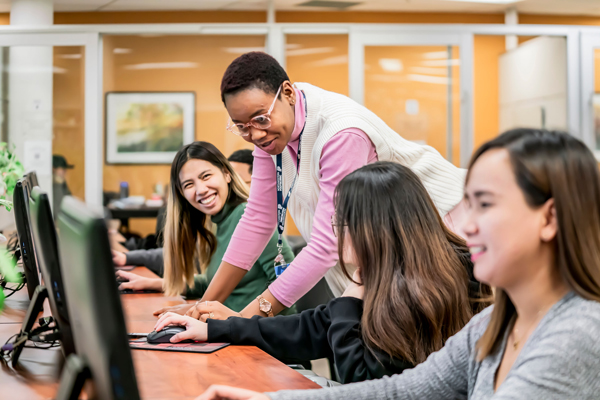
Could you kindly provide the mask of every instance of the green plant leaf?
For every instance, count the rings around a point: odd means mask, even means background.
[[[4,278],[7,282],[16,283],[22,283],[21,275],[17,272],[16,263],[14,257],[5,250],[0,250],[0,274],[4,276]]]
[[[0,199],[12,198],[17,180],[23,175],[25,171],[23,166],[14,153],[14,146],[10,146],[4,142],[0,142]],[[5,206],[9,212],[12,207],[12,203],[8,203],[0,202],[0,206]]]
[[[3,290],[0,290],[0,315],[3,309],[4,302],[5,296]]]
[[[0,197],[0,206],[4,206],[5,207],[7,211],[11,211],[11,210],[13,206],[13,202],[5,199],[1,199]]]

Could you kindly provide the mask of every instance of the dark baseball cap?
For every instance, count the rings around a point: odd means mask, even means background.
[[[74,168],[74,165],[72,165],[68,164],[64,156],[60,155],[53,155],[52,160],[52,167],[55,168],[61,168],[70,169]]]

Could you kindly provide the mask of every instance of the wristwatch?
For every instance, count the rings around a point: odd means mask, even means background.
[[[262,297],[262,295],[256,296],[259,303],[259,307],[260,311],[264,313],[269,317],[273,317],[274,315],[272,311],[272,307],[271,303]]]

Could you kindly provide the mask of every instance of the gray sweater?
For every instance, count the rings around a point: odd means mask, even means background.
[[[161,277],[163,276],[164,267],[163,248],[155,248],[157,249],[141,250],[137,250],[129,251],[126,255],[126,265],[141,265],[145,266],[149,269],[156,274]]]
[[[444,348],[433,354],[422,364],[401,374],[376,380],[317,390],[299,391],[283,391],[267,394],[274,400],[312,399],[316,400],[385,399],[468,399],[472,400],[495,399],[600,399],[600,303],[583,299],[571,292],[553,306],[543,318],[524,346],[502,385],[494,392],[495,375],[501,361],[507,338],[506,333],[498,351],[478,363],[475,358],[476,353],[475,346],[488,324],[492,306],[476,316],[458,333],[448,340]]]

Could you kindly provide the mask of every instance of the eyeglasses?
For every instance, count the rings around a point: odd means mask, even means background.
[[[332,230],[334,234],[335,237],[338,237],[338,235],[337,220],[334,213],[331,217],[331,222]],[[343,227],[348,226],[344,224]]]
[[[259,115],[252,118],[249,122],[245,124],[241,123],[234,123],[230,120],[229,124],[227,125],[226,129],[235,134],[242,137],[247,137],[250,133],[250,126],[261,130],[268,129],[271,125],[271,120],[270,116],[273,110],[278,97],[281,90],[282,86],[280,86],[276,94],[272,104],[266,114]]]

